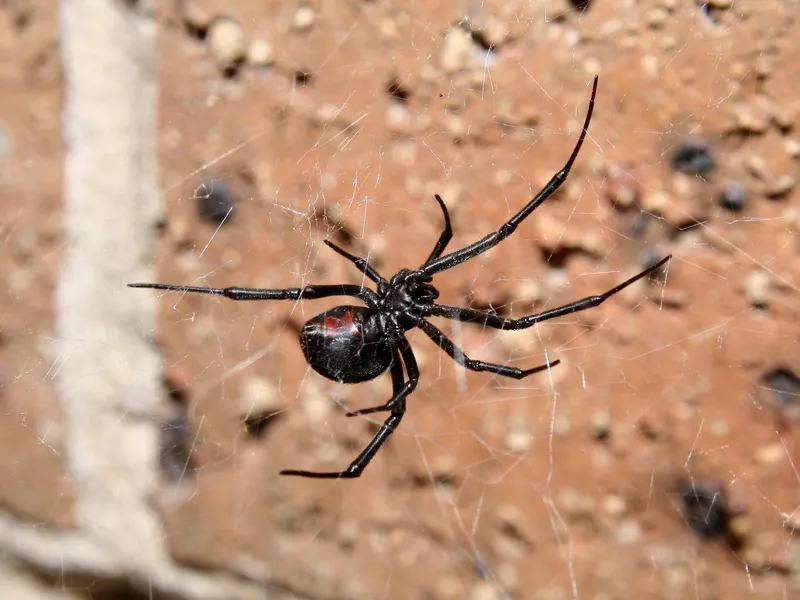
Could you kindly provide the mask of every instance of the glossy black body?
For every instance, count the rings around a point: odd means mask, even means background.
[[[470,358],[426,318],[442,317],[502,330],[526,329],[538,323],[591,308],[600,304],[629,285],[661,269],[671,257],[665,258],[608,291],[539,313],[517,319],[505,318],[491,312],[437,304],[439,293],[432,283],[434,275],[464,262],[495,246],[514,232],[521,222],[558,189],[566,179],[583,143],[592,114],[597,87],[595,78],[586,118],[578,141],[568,161],[533,199],[497,230],[461,249],[443,254],[453,235],[448,211],[440,196],[435,196],[444,216],[444,229],[426,261],[417,269],[401,269],[389,280],[385,279],[363,259],[352,255],[327,240],[327,245],[356,266],[364,277],[375,283],[376,290],[357,285],[315,285],[279,290],[234,287],[220,288],[157,284],[129,284],[135,287],[221,295],[234,300],[294,300],[346,296],[358,298],[365,306],[342,305],[321,313],[307,322],[300,333],[300,343],[308,363],[315,371],[332,380],[344,383],[357,383],[371,380],[389,369],[393,386],[393,396],[383,404],[349,412],[347,417],[387,411],[391,413],[372,440],[346,470],[333,472],[285,470],[280,474],[317,478],[357,478],[396,428],[405,414],[407,398],[418,385],[419,372],[413,352],[404,334],[412,328],[419,328],[447,354],[466,369],[520,379],[555,366],[559,360],[525,370]]]
[[[329,379],[343,383],[359,383],[373,379],[390,368],[393,361],[393,349],[396,343],[392,336],[387,335],[381,325],[384,319],[382,314],[366,307],[344,305],[325,311],[307,322],[300,333],[300,344],[309,365],[317,372]]]

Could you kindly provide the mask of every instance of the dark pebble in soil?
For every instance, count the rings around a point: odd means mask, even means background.
[[[800,400],[800,380],[791,369],[784,367],[778,367],[764,374],[761,379],[763,384],[773,393],[779,405],[786,406],[797,404]]]
[[[197,208],[199,217],[205,221],[219,225],[231,219],[234,215],[236,200],[234,196],[226,184],[220,180],[205,180],[195,191],[195,197],[197,201]]]
[[[730,526],[733,515],[723,491],[712,485],[695,481],[684,481],[679,486],[678,492],[683,502],[683,515],[690,528],[700,537],[706,539],[719,539],[731,546],[736,546],[736,535],[731,531]]]
[[[697,139],[687,139],[676,147],[674,151],[672,160],[674,170],[688,175],[705,176],[715,168],[716,164],[709,144],[703,140]]]
[[[744,208],[747,198],[745,189],[738,181],[730,181],[725,186],[721,192],[719,198],[719,204],[725,209],[731,212],[741,212]]]

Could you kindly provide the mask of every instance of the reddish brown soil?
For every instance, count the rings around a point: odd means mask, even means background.
[[[562,166],[577,140],[595,72],[601,77],[590,134],[566,185],[499,247],[435,279],[444,302],[522,315],[604,291],[643,268],[648,257],[674,255],[660,283],[638,284],[598,308],[517,333],[437,322],[473,358],[528,367],[558,357],[560,366],[520,382],[461,370],[420,333],[409,333],[423,374],[401,427],[359,480],[338,482],[279,477],[284,468],[331,470],[345,467],[375,433],[378,418],[346,419],[345,410],[381,403],[391,395],[389,376],[356,387],[329,382],[308,369],[296,339],[302,322],[338,301],[236,303],[198,295],[162,295],[159,338],[165,382],[181,396],[188,429],[165,435],[165,473],[157,502],[174,559],[318,598],[782,598],[797,594],[800,552],[792,528],[800,498],[795,396],[771,393],[762,376],[779,366],[800,374],[800,295],[798,149],[800,3],[786,1],[740,0],[706,12],[696,2],[595,0],[583,14],[559,2],[426,3],[314,2],[315,20],[308,30],[292,26],[300,3],[272,2],[191,2],[193,14],[228,15],[242,25],[246,42],[265,35],[275,58],[269,68],[243,63],[233,77],[222,73],[203,38],[187,26],[187,8],[169,2],[156,8],[160,102],[159,166],[167,217],[154,261],[158,282],[219,286],[296,287],[308,282],[361,282],[359,272],[321,243],[327,237],[371,261],[384,275],[422,263],[443,227],[433,193],[442,194],[453,215],[453,249],[468,244],[508,220]],[[48,369],[58,360],[41,356],[41,340],[52,329],[51,291],[58,272],[61,160],[57,55],[51,56],[55,22],[44,10],[21,30],[4,7],[2,78],[3,131],[15,148],[0,159],[0,226],[3,232],[0,359],[0,505],[23,520],[68,528],[70,479],[57,451],[68,441],[45,437],[58,409]],[[196,189],[211,177],[225,182],[238,200],[232,218],[219,228],[197,218]],[[727,530],[703,540],[688,524],[689,489],[708,494],[731,511]],[[688,136],[708,140],[718,166],[705,179],[673,172],[672,153]],[[255,435],[244,424],[256,385],[269,389],[280,412]],[[445,37],[471,27],[497,47],[486,61],[476,41],[454,70]],[[748,202],[738,215],[721,208],[716,198],[730,179],[743,184]],[[632,207],[613,206],[628,192],[636,192]],[[387,91],[396,80],[408,98],[399,100]],[[184,471],[184,440],[192,454]]]

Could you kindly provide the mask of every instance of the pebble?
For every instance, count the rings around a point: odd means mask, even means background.
[[[214,319],[206,314],[195,317],[191,331],[191,335],[192,343],[204,346],[211,344],[217,337],[217,325]]]
[[[668,21],[669,16],[666,10],[660,7],[656,7],[647,11],[645,17],[647,23],[650,28],[655,30],[662,29]]]
[[[23,263],[27,262],[36,256],[39,245],[38,231],[31,229],[18,229],[10,238],[10,245],[11,255],[18,261]]]
[[[770,183],[765,191],[766,195],[771,199],[780,199],[789,195],[793,190],[797,184],[797,178],[794,176],[789,174],[785,174],[777,177]]]
[[[341,114],[342,108],[332,103],[323,103],[316,109],[312,117],[312,122],[317,126],[328,126],[334,124]]]
[[[672,163],[674,170],[689,175],[704,176],[708,174],[715,168],[716,164],[710,145],[707,141],[697,138],[689,138],[677,146],[673,153]]]
[[[779,406],[792,406],[800,404],[800,379],[790,368],[782,366],[769,371],[761,377],[761,382],[774,396]]]
[[[754,154],[748,154],[745,158],[744,163],[744,167],[752,176],[761,181],[769,181],[772,177],[765,160],[762,156]]]
[[[799,530],[800,530],[800,512],[795,511],[785,519],[785,526],[790,529],[793,534]]]
[[[440,196],[444,202],[450,213],[452,220],[452,215],[463,202],[466,197],[466,191],[464,186],[460,181],[452,180],[446,183],[442,189]]]
[[[442,46],[441,63],[443,68],[449,73],[453,73],[466,68],[474,51],[472,39],[469,33],[460,28],[451,28],[446,35]]]
[[[545,296],[545,291],[541,282],[535,279],[524,279],[516,282],[512,288],[511,293],[511,302],[520,303],[522,308],[528,309],[533,307],[542,302]]]
[[[12,154],[14,147],[13,136],[6,126],[4,122],[0,122],[0,158],[4,158]]]
[[[308,31],[314,24],[316,17],[313,7],[307,5],[303,5],[298,8],[293,17],[292,24],[295,29],[299,31]]]
[[[752,521],[743,515],[734,515],[729,524],[729,530],[734,539],[741,539],[747,536],[752,530]]]
[[[484,45],[488,48],[496,48],[508,41],[509,35],[508,27],[502,22],[496,19],[490,19],[480,30],[482,40]]]
[[[456,600],[463,597],[463,583],[458,578],[451,575],[440,575],[435,579],[434,588],[426,593],[428,594],[422,596],[426,598],[430,597],[431,600]]]
[[[529,432],[523,419],[516,417],[513,421],[505,440],[507,449],[511,452],[516,453],[524,453],[529,451],[533,444],[533,435]]]
[[[796,234],[800,234],[800,207],[789,206],[782,212],[781,217],[782,221],[788,226],[789,230]]]
[[[786,451],[782,443],[773,443],[771,444],[764,445],[757,449],[755,453],[755,460],[760,464],[766,466],[775,464],[783,460]]]
[[[642,528],[635,520],[624,520],[616,529],[614,533],[615,540],[618,544],[625,545],[631,545],[639,542],[642,536]]]
[[[480,581],[473,586],[469,596],[470,600],[501,600],[503,596],[494,584],[488,581]]]
[[[733,213],[741,212],[744,208],[747,198],[746,192],[743,186],[737,181],[732,180],[727,183],[720,193],[718,201],[721,207]]]
[[[636,168],[632,165],[628,164],[610,165],[606,173],[604,189],[607,198],[614,208],[625,210],[634,206],[638,205],[641,197],[641,186]]]
[[[197,202],[197,209],[199,218],[207,222],[219,225],[225,222],[229,222],[235,214],[236,199],[228,187],[222,180],[216,179],[211,179],[203,182],[195,189],[194,196]]]
[[[751,103],[739,102],[734,104],[733,109],[733,114],[738,131],[753,134],[761,134],[765,132],[769,126],[771,115],[764,103]]]
[[[719,9],[725,9],[730,8],[733,4],[734,0],[708,0],[707,4],[710,8]]]
[[[397,37],[398,32],[397,23],[392,19],[387,17],[381,20],[379,24],[379,30],[382,36],[387,40],[391,40]]]
[[[341,549],[347,550],[351,550],[357,543],[359,536],[359,525],[357,520],[348,518],[340,521],[336,531],[336,540]]]
[[[749,272],[745,278],[744,284],[745,294],[749,304],[754,308],[764,309],[768,304],[768,295],[770,283],[770,275],[766,271],[759,269],[754,269]]]
[[[248,63],[252,66],[258,68],[264,68],[270,66],[274,63],[274,54],[272,45],[266,37],[257,37],[252,40],[248,48],[247,57]]]
[[[460,116],[452,113],[444,116],[444,123],[448,133],[455,143],[461,142],[468,132],[468,127],[465,120]]]
[[[711,434],[717,437],[723,437],[729,434],[730,428],[727,422],[724,418],[717,418],[712,421],[709,429]]]
[[[286,404],[271,381],[262,375],[252,375],[243,382],[236,400],[239,414],[246,416],[255,415],[263,415],[277,412],[285,408]]]
[[[185,0],[182,4],[182,13],[184,21],[190,29],[196,32],[206,32],[214,19],[214,14],[207,0]]]
[[[784,132],[791,130],[794,126],[797,118],[797,115],[795,110],[783,107],[775,107],[773,111],[772,120],[778,128]]]
[[[787,140],[784,147],[786,152],[791,158],[795,159],[800,158],[800,140],[792,138]]]
[[[666,588],[663,593],[665,598],[679,598],[689,596],[688,592],[697,578],[695,571],[683,565],[677,564],[669,565],[663,570],[663,576],[664,584]]]
[[[592,417],[591,432],[593,438],[599,441],[604,441],[611,435],[611,414],[607,411],[601,410],[595,412]]]
[[[657,55],[653,53],[645,53],[641,59],[641,66],[645,76],[649,79],[653,79],[657,77],[660,71],[659,64],[659,60]]]
[[[727,538],[729,534],[729,526],[732,516],[724,492],[718,486],[703,482],[693,481],[685,481],[679,485],[678,492],[683,502],[683,513],[689,527],[698,535],[703,538],[711,538],[718,537]]]
[[[506,561],[499,564],[494,570],[497,578],[499,582],[505,590],[507,594],[518,587],[519,583],[519,572],[513,562]]]
[[[310,373],[304,382],[299,395],[301,404],[309,422],[314,425],[323,425],[328,418],[332,410],[332,404],[319,376]]]
[[[228,17],[218,17],[209,26],[207,39],[210,50],[221,70],[226,71],[234,70],[246,58],[246,51],[244,31],[241,25],[233,19]]]
[[[396,78],[394,78],[389,81],[386,90],[390,97],[394,100],[405,103],[409,100],[411,94],[408,88],[407,88]]]
[[[532,546],[535,538],[533,531],[528,525],[524,511],[515,505],[511,504],[503,504],[497,508],[495,515],[499,529],[507,535],[523,542],[528,546]]]
[[[616,518],[622,516],[627,509],[627,504],[621,496],[615,494],[611,494],[603,497],[601,504],[605,513],[612,517]]]
[[[559,495],[558,504],[568,517],[578,517],[591,514],[594,508],[594,503],[591,497],[582,493],[576,489],[571,487],[565,487]]]

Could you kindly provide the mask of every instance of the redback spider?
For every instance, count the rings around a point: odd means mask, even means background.
[[[432,285],[433,275],[462,263],[490,249],[512,234],[523,220],[554,193],[566,179],[584,141],[593,110],[598,81],[595,76],[587,114],[579,139],[566,164],[529,203],[496,231],[461,249],[442,254],[453,235],[449,214],[440,196],[435,196],[444,216],[444,229],[426,261],[418,269],[401,269],[387,281],[362,258],[356,257],[329,241],[324,243],[355,265],[363,275],[376,283],[376,290],[349,284],[315,285],[287,289],[217,288],[147,283],[133,283],[131,287],[220,295],[233,300],[309,300],[344,295],[358,299],[367,306],[343,305],[327,310],[309,320],[302,329],[299,341],[308,364],[326,378],[343,383],[358,383],[371,380],[389,369],[393,385],[393,396],[383,404],[346,413],[348,417],[388,411],[389,416],[369,444],[344,471],[332,472],[285,470],[280,474],[314,478],[357,478],[400,423],[406,411],[406,400],[419,383],[419,370],[412,350],[404,334],[412,328],[419,328],[460,365],[471,371],[484,371],[516,379],[520,379],[557,365],[559,360],[525,370],[508,366],[489,363],[467,357],[444,333],[425,319],[429,317],[442,317],[502,330],[526,329],[538,323],[595,307],[630,285],[663,267],[672,256],[667,257],[603,294],[591,296],[550,310],[516,319],[502,317],[492,312],[435,304],[440,292]]]

